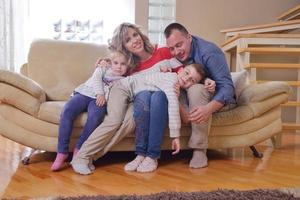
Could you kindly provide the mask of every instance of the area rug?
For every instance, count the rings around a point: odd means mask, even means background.
[[[49,200],[211,200],[209,199],[216,200],[300,200],[300,194],[299,189],[286,189],[276,190],[260,189],[243,191],[231,190],[224,190],[219,189],[214,191],[208,192],[163,192],[154,194],[146,195],[132,195],[110,196],[105,196],[101,195],[93,196],[64,197],[46,198]]]

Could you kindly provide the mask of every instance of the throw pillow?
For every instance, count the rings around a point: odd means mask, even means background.
[[[236,98],[238,99],[238,98],[245,87],[249,84],[248,73],[246,70],[241,70],[243,71],[235,72],[231,72],[231,75],[232,79],[235,89]]]

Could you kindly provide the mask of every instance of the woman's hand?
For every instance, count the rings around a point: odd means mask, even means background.
[[[172,152],[172,155],[174,155],[178,153],[179,153],[180,149],[180,142],[179,138],[174,138],[172,141],[172,150],[176,150]]]
[[[100,107],[104,105],[106,103],[105,96],[103,95],[97,95],[96,98],[96,105]]]
[[[99,58],[96,62],[95,67],[107,67],[111,66],[111,60],[108,58],[106,58],[102,59],[104,58]]]
[[[216,84],[215,81],[209,78],[206,78],[204,82],[204,87],[209,91],[207,92],[214,93],[215,91]]]
[[[164,73],[168,72],[172,72],[172,69],[171,68],[166,66],[162,66],[161,68],[160,66],[160,72],[164,72]]]

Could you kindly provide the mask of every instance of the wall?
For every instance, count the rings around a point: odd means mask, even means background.
[[[177,22],[184,24],[192,34],[198,35],[219,45],[221,45],[224,41],[224,35],[219,30],[244,26],[245,26],[276,22],[279,15],[291,8],[300,3],[300,0],[225,0],[176,0],[176,14]]]
[[[148,0],[135,0],[135,23],[141,26],[143,32],[146,33],[147,33],[148,29]]]

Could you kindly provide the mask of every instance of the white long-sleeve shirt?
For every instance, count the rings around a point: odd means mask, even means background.
[[[168,101],[168,109],[169,121],[170,137],[174,138],[175,137],[179,137],[180,135],[181,122],[179,110],[179,102],[174,88],[174,84],[178,82],[178,78],[176,73],[165,73],[157,72],[159,73],[145,74],[138,74],[130,76],[120,80],[121,85],[130,92],[130,93],[132,99],[138,92],[145,90],[152,91],[157,91],[161,90],[166,94]]]
[[[77,87],[74,91],[86,96],[93,98],[96,98],[97,95],[105,95],[106,99],[107,100],[110,88],[114,82],[123,78],[125,77],[123,76],[115,75],[111,68],[109,67],[97,67],[94,72],[92,76],[85,82]]]

